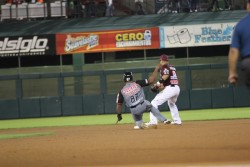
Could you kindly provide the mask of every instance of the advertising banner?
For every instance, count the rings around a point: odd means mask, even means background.
[[[185,47],[204,46],[223,45],[227,45],[231,43],[232,36],[234,28],[236,24],[237,23],[223,23],[219,24],[208,24],[192,25],[174,26],[164,27],[160,27],[160,47],[163,48],[170,48]]]
[[[0,37],[0,57],[22,56],[26,56],[43,55],[55,55],[55,35],[38,35],[34,36],[24,36],[4,37]]]
[[[103,52],[120,51],[130,50],[147,49],[151,49],[160,48],[159,35],[159,28],[141,28],[143,29],[120,30],[113,31],[97,32],[72,33],[56,34],[56,51],[57,55],[69,54],[78,53]]]

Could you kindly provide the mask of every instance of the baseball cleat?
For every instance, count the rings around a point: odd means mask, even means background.
[[[139,129],[144,129],[144,125],[140,126],[136,126],[138,125],[134,126],[134,129],[138,130]]]
[[[171,121],[167,119],[167,121],[166,119],[163,123],[166,125],[167,124],[171,124],[172,122]]]
[[[177,123],[172,121],[170,124],[173,125],[183,125],[181,123]]]
[[[157,129],[157,124],[153,124],[149,122],[144,124],[144,128],[153,129]]]
[[[157,129],[157,124],[151,124],[146,128],[151,129]]]

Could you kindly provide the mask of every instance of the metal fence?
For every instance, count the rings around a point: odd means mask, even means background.
[[[94,4],[86,3],[86,4],[79,0],[75,0],[76,3],[72,3],[72,1],[67,0],[49,1],[52,3],[31,3],[11,4],[7,4],[1,5],[1,20],[6,20],[15,19],[19,20],[26,19],[52,18],[61,17],[65,18],[78,17],[101,17],[105,16],[106,5],[104,0],[96,0]],[[113,0],[114,10],[114,16],[128,15],[145,14],[155,14],[172,13],[176,10],[173,4],[174,0],[160,0],[162,1],[154,0],[145,0],[141,1],[129,0]],[[208,11],[208,9],[211,5],[211,2],[208,0],[197,0],[197,11],[199,12]],[[245,9],[244,0],[234,1],[235,0],[230,0],[232,5],[231,10],[240,10]],[[179,12],[189,12],[190,5],[188,0],[179,0]],[[225,8],[225,0],[219,0],[220,8]]]
[[[15,5],[17,4],[9,4],[1,5],[1,20],[14,19],[20,20],[25,19],[44,18],[48,17],[48,10],[47,3],[22,3],[22,4]],[[67,17],[67,11],[66,13],[67,8],[66,6],[66,2],[60,1],[56,1],[52,3],[50,3],[50,9],[49,7],[51,17]]]

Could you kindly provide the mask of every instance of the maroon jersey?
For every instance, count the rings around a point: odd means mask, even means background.
[[[176,68],[171,65],[166,65],[168,64],[164,65],[163,65],[160,70],[160,76],[162,80],[162,78],[162,76],[165,75],[169,75],[168,79],[167,80],[163,80],[162,81],[164,86],[173,85],[178,85],[178,79],[176,71]]]

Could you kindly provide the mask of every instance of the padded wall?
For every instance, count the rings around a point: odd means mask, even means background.
[[[40,99],[38,98],[33,98],[29,99],[20,99],[20,118],[36,118],[41,116],[40,105]]]
[[[18,104],[18,100],[1,100],[0,103],[0,119],[12,119],[19,118]]]
[[[82,96],[66,96],[62,97],[62,115],[65,116],[82,115],[83,113],[83,100]]]
[[[40,99],[41,107],[41,116],[44,117],[58,116],[62,116],[61,103],[61,99],[58,97],[48,97],[46,98],[42,98]]]
[[[250,92],[245,86],[243,87],[237,87],[233,88],[234,96],[234,106],[237,107],[245,107],[250,106]]]
[[[208,90],[191,90],[190,93],[190,99],[191,109],[198,109],[211,108],[212,106],[211,91],[210,89]]]
[[[88,95],[83,96],[83,114],[89,115],[98,114],[104,114],[104,102],[103,95]]]
[[[222,108],[233,107],[234,105],[234,103],[233,92],[231,88],[223,88],[219,89],[212,89],[212,107],[215,108]]]

